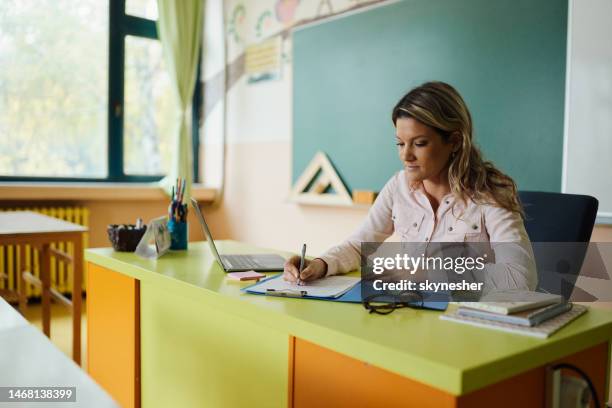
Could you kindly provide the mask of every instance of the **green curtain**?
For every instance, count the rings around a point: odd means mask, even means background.
[[[175,130],[172,166],[168,175],[160,182],[162,187],[169,195],[177,177],[186,179],[185,199],[189,200],[193,178],[193,148],[191,130],[189,124],[190,113],[198,65],[198,58],[202,39],[204,4],[204,0],[158,0],[159,17],[157,23],[157,27],[174,92],[179,113]]]

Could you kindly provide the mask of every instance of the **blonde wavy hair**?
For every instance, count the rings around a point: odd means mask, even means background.
[[[392,113],[392,121],[395,126],[398,119],[410,117],[435,129],[446,142],[450,142],[451,136],[457,134],[460,138],[460,148],[451,155],[448,171],[448,177],[451,191],[454,196],[464,201],[471,200],[480,204],[491,204],[519,214],[524,217],[522,206],[519,200],[515,182],[508,176],[495,167],[492,162],[484,160],[480,151],[473,141],[473,129],[471,115],[463,99],[456,89],[444,82],[428,82],[407,93],[395,106]]]

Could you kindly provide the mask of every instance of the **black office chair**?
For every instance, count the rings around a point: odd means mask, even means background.
[[[526,217],[525,222],[526,231],[532,243],[539,278],[538,289],[550,293],[561,294],[568,300],[573,291],[584,260],[595,221],[598,207],[598,200],[591,196],[544,192],[520,191],[519,197],[523,205]]]
[[[588,242],[591,236],[598,208],[598,200],[592,196],[557,193],[522,191],[518,193],[526,214],[525,227],[532,242]]]

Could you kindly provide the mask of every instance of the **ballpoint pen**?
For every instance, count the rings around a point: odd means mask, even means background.
[[[302,285],[301,274],[302,271],[304,266],[305,260],[306,245],[304,242],[301,253],[300,262],[298,273],[297,285]]]

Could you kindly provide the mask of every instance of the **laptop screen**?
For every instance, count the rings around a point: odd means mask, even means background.
[[[198,217],[200,223],[202,227],[207,238],[207,242],[208,242],[211,250],[216,259],[223,268],[226,269],[215,246],[213,238],[205,220],[202,213],[200,209],[197,201],[195,198],[191,198],[192,205]]]

